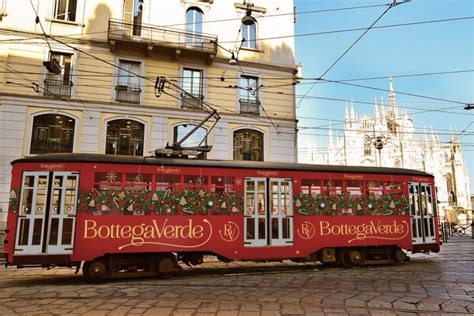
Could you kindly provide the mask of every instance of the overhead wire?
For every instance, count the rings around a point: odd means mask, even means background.
[[[371,25],[365,29],[363,33],[340,55],[318,78],[305,93],[303,97],[303,100],[305,96],[309,94],[309,93],[318,82],[323,79],[323,78],[341,59],[360,41],[368,32],[384,15],[388,13],[388,11],[397,5],[397,4],[396,0],[394,0],[394,1],[391,6],[390,4],[387,9],[383,11]],[[298,108],[301,103],[302,99],[296,104],[296,108]]]

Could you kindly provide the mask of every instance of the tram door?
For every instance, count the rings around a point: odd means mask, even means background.
[[[432,184],[412,182],[409,185],[409,198],[411,222],[412,238],[414,244],[432,243],[436,241],[435,233],[435,205],[433,201]]]
[[[276,246],[291,245],[293,242],[293,223],[292,190],[292,183],[291,179],[274,178],[246,178],[245,181],[244,223],[245,237],[244,241],[246,246]]]
[[[54,254],[67,254],[72,253],[73,247],[78,181],[79,173],[65,172],[26,172],[23,174],[20,204],[16,234],[15,255]]]

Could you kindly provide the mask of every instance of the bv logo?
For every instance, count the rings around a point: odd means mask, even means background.
[[[231,221],[229,221],[224,225],[222,230],[219,230],[219,234],[222,240],[226,241],[227,242],[232,242],[236,240],[239,236],[240,232],[239,228],[237,224]]]
[[[302,225],[301,223],[301,227],[297,229],[297,232],[300,237],[300,238],[308,240],[308,239],[312,239],[315,235],[316,231],[315,226],[311,223],[307,221],[305,221]]]

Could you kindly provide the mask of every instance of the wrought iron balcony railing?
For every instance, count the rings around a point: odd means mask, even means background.
[[[69,98],[71,97],[71,91],[73,83],[71,81],[54,79],[50,76],[48,74],[46,78],[44,81],[44,94],[45,96],[49,96]]]
[[[180,49],[199,51],[212,54],[217,54],[217,36],[206,34],[192,33],[181,31],[175,29],[167,28],[144,24],[139,25],[118,20],[111,19],[109,20],[108,39],[109,41],[123,41],[140,43],[155,46],[159,46]]]
[[[251,114],[259,115],[260,114],[259,109],[260,105],[260,101],[259,101],[255,99],[239,99],[240,107],[240,113]]]
[[[137,87],[133,87],[125,85],[117,85],[115,88],[116,93],[115,100],[119,102],[135,104],[140,104],[140,102],[141,88]]]
[[[203,109],[203,104],[202,102],[204,98],[204,96],[199,94],[194,94],[182,93],[181,95],[182,105],[181,103],[182,108],[197,109]]]

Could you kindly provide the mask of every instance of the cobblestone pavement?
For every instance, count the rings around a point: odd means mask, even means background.
[[[150,279],[116,280],[100,284],[91,284],[84,281],[81,273],[74,275],[74,269],[28,269],[0,268],[0,315],[66,314],[73,315],[131,315],[135,314],[156,315],[354,315],[474,315],[474,239],[463,237],[444,244],[440,253],[427,255],[413,254],[409,263],[398,266],[382,266],[348,269],[336,267],[325,267],[316,264],[272,263],[234,263],[226,264],[210,261],[197,268],[186,268],[179,277],[168,279]]]

